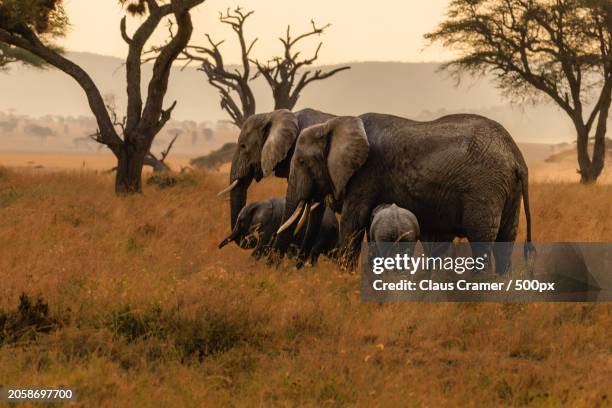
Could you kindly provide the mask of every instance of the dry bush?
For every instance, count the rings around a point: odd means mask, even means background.
[[[604,406],[609,403],[612,367],[612,309],[609,304],[364,304],[359,301],[359,275],[342,272],[326,259],[314,268],[295,271],[287,264],[273,270],[234,246],[216,249],[229,230],[228,204],[214,195],[226,184],[226,174],[193,172],[188,183],[179,183],[169,189],[146,188],[143,195],[117,198],[113,193],[111,176],[85,172],[41,174],[0,170],[0,276],[3,292],[0,309],[14,314],[22,292],[35,299],[40,294],[48,304],[47,318],[61,323],[27,343],[14,342],[0,346],[0,378],[7,386],[66,385],[75,387],[82,406],[348,405],[483,406],[531,405],[542,406]],[[611,185],[532,184],[531,197],[536,241],[612,241]],[[267,180],[255,186],[251,200],[284,194],[284,181]]]

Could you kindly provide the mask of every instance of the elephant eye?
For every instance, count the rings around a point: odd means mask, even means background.
[[[242,143],[241,145],[240,143],[240,148],[242,149],[246,149],[246,144]]]
[[[304,159],[300,157],[299,159],[298,157],[298,163],[302,165],[305,163]]]

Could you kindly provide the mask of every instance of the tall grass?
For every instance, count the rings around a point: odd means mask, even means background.
[[[226,177],[215,173],[194,173],[183,177],[173,188],[146,187],[143,195],[121,198],[114,197],[111,177],[88,172],[38,174],[0,169],[0,330],[0,386],[73,386],[82,406],[348,405],[481,406],[531,405],[542,406],[605,406],[610,403],[612,364],[612,308],[607,304],[361,304],[359,296],[359,276],[340,271],[325,259],[316,267],[295,271],[287,263],[273,270],[234,246],[216,249],[228,231],[228,204],[214,195],[226,184]],[[530,191],[535,241],[612,241],[612,185],[533,184]],[[255,186],[251,200],[284,194],[283,181],[267,180]],[[19,308],[22,293],[28,295],[29,309]]]

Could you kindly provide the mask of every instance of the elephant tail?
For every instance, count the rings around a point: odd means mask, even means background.
[[[528,174],[527,170],[526,170],[519,173],[519,177],[522,189],[523,203],[526,218],[526,222],[527,234],[526,241],[524,245],[524,257],[526,261],[527,261],[532,253],[535,253],[536,250],[532,242],[532,225],[531,218],[529,201],[528,182]]]

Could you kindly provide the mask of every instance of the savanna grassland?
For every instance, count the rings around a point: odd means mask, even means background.
[[[148,185],[142,195],[118,198],[114,195],[112,176],[83,171],[53,173],[0,169],[0,386],[69,386],[77,390],[77,406],[305,406],[346,405],[371,406],[611,406],[612,397],[612,306],[608,304],[361,304],[358,275],[341,271],[325,260],[316,267],[297,271],[286,265],[273,270],[232,245],[219,251],[217,244],[228,232],[228,204],[214,195],[226,185],[226,174],[198,172],[182,174],[174,187],[163,189]],[[530,191],[535,241],[612,241],[612,185],[583,186],[569,183],[532,183]],[[250,200],[284,194],[284,183],[279,180],[267,180],[255,186]]]

